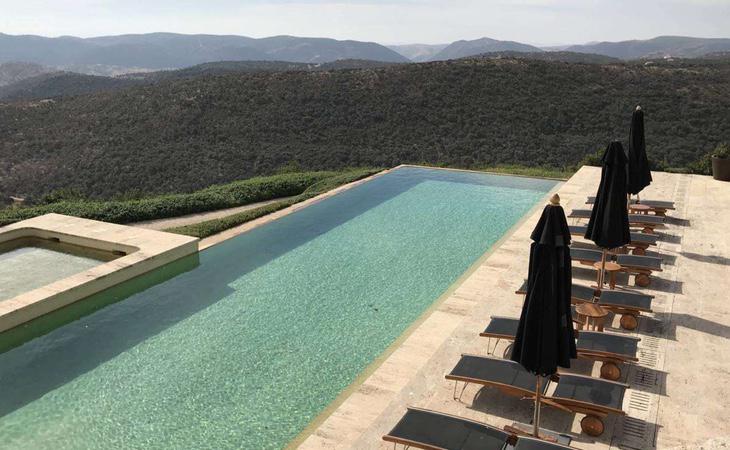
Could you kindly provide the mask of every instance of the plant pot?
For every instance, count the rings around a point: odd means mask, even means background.
[[[712,171],[714,180],[726,181],[730,181],[730,158],[720,158],[712,157]]]

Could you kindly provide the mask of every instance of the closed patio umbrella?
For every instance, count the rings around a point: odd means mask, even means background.
[[[632,116],[629,140],[628,157],[628,193],[637,195],[647,186],[652,182],[652,177],[650,172],[645,143],[644,120],[644,116],[643,111],[640,106],[637,106]]]
[[[627,183],[626,158],[621,142],[615,141],[609,144],[602,158],[602,170],[600,182],[588,225],[584,237],[592,241],[603,250],[602,254],[601,269],[598,279],[598,288],[602,289],[607,250],[624,246],[631,241],[629,226],[627,202]]]
[[[512,352],[511,359],[519,363],[527,370],[536,375],[536,391],[534,421],[534,435],[539,436],[539,426],[540,404],[546,400],[541,400],[541,378],[556,373],[558,366],[570,368],[570,360],[577,355],[570,305],[572,280],[570,251],[569,246],[571,240],[569,228],[563,209],[559,204],[559,197],[556,193],[544,209],[541,217],[531,235],[532,242],[530,252],[527,291]]]

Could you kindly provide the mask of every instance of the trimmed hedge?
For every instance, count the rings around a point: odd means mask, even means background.
[[[342,185],[364,178],[380,171],[380,169],[357,169],[335,175],[311,185],[302,193],[294,198],[281,201],[221,218],[206,221],[195,224],[171,228],[164,231],[202,238],[210,236],[282,209],[321,194]]]
[[[339,176],[342,172],[319,171],[313,172],[289,173],[271,176],[253,178],[221,185],[216,185],[193,193],[165,195],[136,200],[116,201],[65,201],[37,206],[3,209],[0,213],[0,226],[49,213],[56,213],[122,224],[127,223],[165,218],[238,206],[284,197],[300,195],[309,188],[330,178]]]

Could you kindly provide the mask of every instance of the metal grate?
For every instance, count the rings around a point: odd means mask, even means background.
[[[636,391],[632,391],[630,396],[629,405],[630,408],[645,412],[649,410],[651,404],[652,396],[648,393]]]
[[[646,387],[647,388],[654,388],[657,384],[657,377],[656,372],[647,369],[642,367],[639,367],[634,371],[631,384],[633,385]]]
[[[654,447],[646,421],[627,416],[623,418],[622,431],[622,439],[619,448],[633,450],[643,450]]]

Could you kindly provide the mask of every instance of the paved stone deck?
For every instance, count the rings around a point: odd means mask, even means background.
[[[579,416],[544,407],[542,426],[574,435],[573,447],[584,449],[725,448],[730,437],[730,363],[727,359],[730,342],[730,185],[702,176],[655,173],[655,181],[642,197],[675,200],[678,210],[671,211],[663,242],[656,249],[665,259],[664,271],[657,275],[649,288],[631,288],[656,295],[653,314],[644,317],[634,335],[641,337],[639,363],[624,370],[623,381],[631,386],[624,401],[625,417],[609,418],[604,435],[596,439],[580,434]],[[492,315],[518,316],[523,300],[513,293],[527,273],[529,235],[542,209],[538,207],[501,245],[477,263],[473,270],[439,303],[377,362],[292,444],[304,449],[356,448],[360,449],[393,448],[380,439],[400,418],[409,404],[480,420],[500,427],[515,422],[528,422],[532,415],[532,402],[504,396],[494,389],[482,389],[470,384],[459,401],[452,399],[453,383],[443,379],[462,353],[486,354],[486,339],[477,336]],[[584,206],[586,196],[595,194],[601,169],[585,166],[568,181],[556,188],[566,212]],[[588,285],[595,273],[574,265],[574,280]],[[572,370],[597,376],[599,365],[580,361]],[[610,331],[624,334],[615,318]],[[501,342],[495,353],[500,356],[507,344]]]

